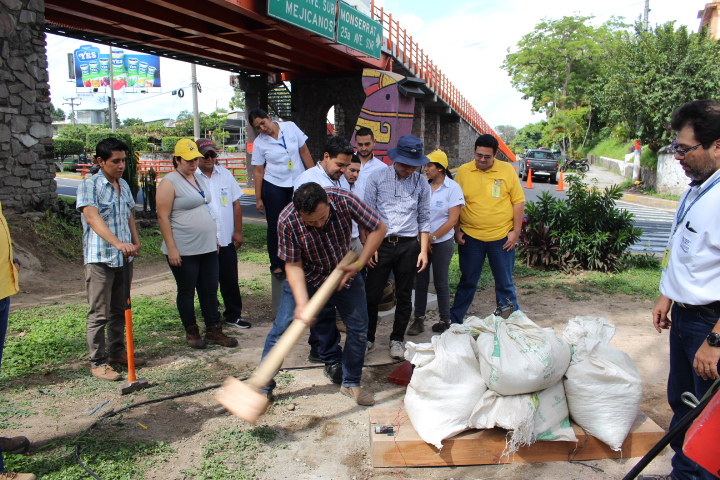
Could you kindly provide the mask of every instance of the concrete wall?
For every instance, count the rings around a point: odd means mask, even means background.
[[[53,160],[52,120],[50,116],[50,103],[44,28],[44,0],[0,0],[0,199],[4,209],[13,209],[20,212],[30,209],[33,202],[56,196],[55,168]]]
[[[658,159],[657,170],[641,167],[641,178],[647,187],[654,189],[659,193],[665,194],[680,195],[686,190],[689,180],[673,155],[667,153],[661,148]],[[633,164],[629,162],[609,158],[590,155],[589,158],[592,164],[601,166],[607,169],[620,174],[629,180],[632,179]]]

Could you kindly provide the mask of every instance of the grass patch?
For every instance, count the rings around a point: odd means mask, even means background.
[[[150,442],[137,440],[127,441],[118,440],[116,436],[100,432],[95,432],[69,442],[65,439],[54,441],[37,450],[33,450],[30,455],[5,455],[5,465],[8,470],[18,472],[31,472],[44,480],[78,480],[88,478],[88,473],[76,461],[74,454],[75,446],[80,445],[80,459],[101,478],[105,480],[126,480],[143,478],[146,471],[156,463],[166,459],[174,450],[164,442]]]
[[[158,228],[148,228],[138,229],[138,234],[140,238],[141,248],[137,260],[144,263],[165,262],[165,254],[162,253],[161,248],[163,239],[158,226]]]
[[[54,215],[47,211],[42,221],[31,223],[31,227],[36,235],[41,239],[43,248],[51,252],[53,256],[60,260],[69,259],[82,262],[83,257],[82,230],[80,223],[69,222]]]
[[[243,245],[238,252],[238,260],[242,262],[248,262],[261,265],[269,263],[266,243],[267,237],[267,227],[263,225],[243,224]]]
[[[243,430],[238,427],[226,427],[222,428],[210,438],[203,448],[203,455],[204,459],[196,469],[180,472],[199,480],[252,480],[257,478],[257,472],[264,470],[264,466],[257,464],[257,458],[259,454],[267,450],[269,443],[274,441],[277,433],[268,426],[262,426]]]
[[[600,156],[614,159],[624,161],[626,155],[630,153],[629,147],[634,146],[633,142],[622,141],[616,138],[610,137],[599,142],[589,153],[591,155]],[[646,146],[642,146],[641,153],[641,165],[648,168],[655,169],[657,166],[658,157],[657,153],[652,151]]]
[[[5,430],[20,428],[24,425],[15,419],[21,419],[38,413],[25,407],[31,406],[31,402],[28,400],[18,400],[12,401],[0,398],[0,431]]]
[[[588,272],[586,277],[581,279],[582,284],[591,288],[595,288],[603,292],[611,294],[621,293],[648,299],[656,299],[659,294],[659,286],[661,274],[660,267],[648,269],[633,269],[614,274],[606,274],[598,272]]]

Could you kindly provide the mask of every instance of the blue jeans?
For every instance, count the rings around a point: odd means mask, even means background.
[[[343,371],[343,380],[342,385],[347,388],[360,385],[366,349],[368,321],[364,282],[360,276],[356,275],[349,288],[336,291],[331,297],[327,306],[337,309],[346,326],[346,339],[342,357]],[[286,279],[283,283],[283,290],[278,310],[273,326],[266,339],[261,358],[265,357],[294,319],[296,304],[289,284]],[[270,393],[275,387],[275,381],[271,380],[267,386],[263,388],[263,392]],[[308,295],[311,296],[316,292],[317,288],[307,282]]]
[[[267,248],[270,261],[270,268],[271,272],[284,267],[284,262],[280,260],[277,254],[278,248],[278,238],[277,227],[279,216],[283,209],[292,201],[293,191],[293,187],[279,187],[263,179],[262,185],[261,198],[264,205],[265,213],[267,224]]]
[[[695,373],[693,366],[694,356],[718,320],[718,316],[711,316],[694,310],[686,309],[674,304],[671,311],[672,325],[670,331],[670,370],[667,389],[668,401],[673,412],[670,428],[674,426],[692,409],[681,401],[682,392],[689,392],[693,394],[700,400],[715,380],[704,380]],[[677,436],[670,444],[675,453],[672,460],[672,478],[678,480],[709,480],[717,478],[685,456],[682,451],[684,436]]]
[[[324,307],[318,315],[316,323],[311,327],[308,342],[311,348],[310,354],[319,357],[324,364],[331,364],[342,361],[341,335],[337,327],[336,318],[336,309],[329,305]]]
[[[0,300],[0,368],[1,366],[2,358],[4,346],[8,324],[10,301],[10,296]],[[5,471],[2,451],[2,447],[0,447],[0,473]]]
[[[454,242],[452,238],[439,243],[432,244],[432,252],[428,252],[428,258],[430,265],[422,271],[416,274],[415,285],[414,317],[423,317],[426,313],[427,301],[427,297],[430,275],[430,270],[432,267],[433,281],[437,295],[438,309],[441,321],[446,322],[450,322],[450,307],[449,268],[450,262],[454,252]]]
[[[177,285],[177,292],[176,303],[182,324],[185,328],[196,325],[195,310],[194,302],[196,289],[206,328],[214,327],[220,323],[219,305],[217,295],[219,279],[219,264],[216,251],[203,254],[186,256],[181,256],[182,263],[180,267],[169,265]]]
[[[465,234],[465,245],[458,245],[459,265],[461,272],[461,278],[457,287],[453,305],[450,311],[450,315],[453,323],[462,323],[465,316],[473,300],[486,256],[488,259],[495,283],[496,302],[504,306],[512,303],[515,310],[519,310],[516,292],[512,277],[514,269],[515,255],[515,249],[508,251],[501,249],[508,237],[499,240],[486,242],[478,240]]]

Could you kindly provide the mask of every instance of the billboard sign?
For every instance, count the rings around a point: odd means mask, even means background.
[[[158,56],[144,54],[112,48],[112,59],[109,53],[101,53],[100,48],[90,45],[83,45],[74,51],[73,55],[77,93],[104,93],[108,94],[111,86],[118,93],[142,93],[161,87],[160,66],[160,60]],[[110,85],[110,70],[112,68],[113,84]]]

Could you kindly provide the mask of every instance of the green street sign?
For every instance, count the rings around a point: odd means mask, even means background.
[[[331,40],[335,39],[337,0],[268,0],[268,15],[301,28],[312,32]]]
[[[381,55],[382,37],[382,28],[379,22],[373,20],[368,16],[362,13],[340,1],[339,6],[337,41],[340,44],[347,46],[374,58],[379,59]]]

